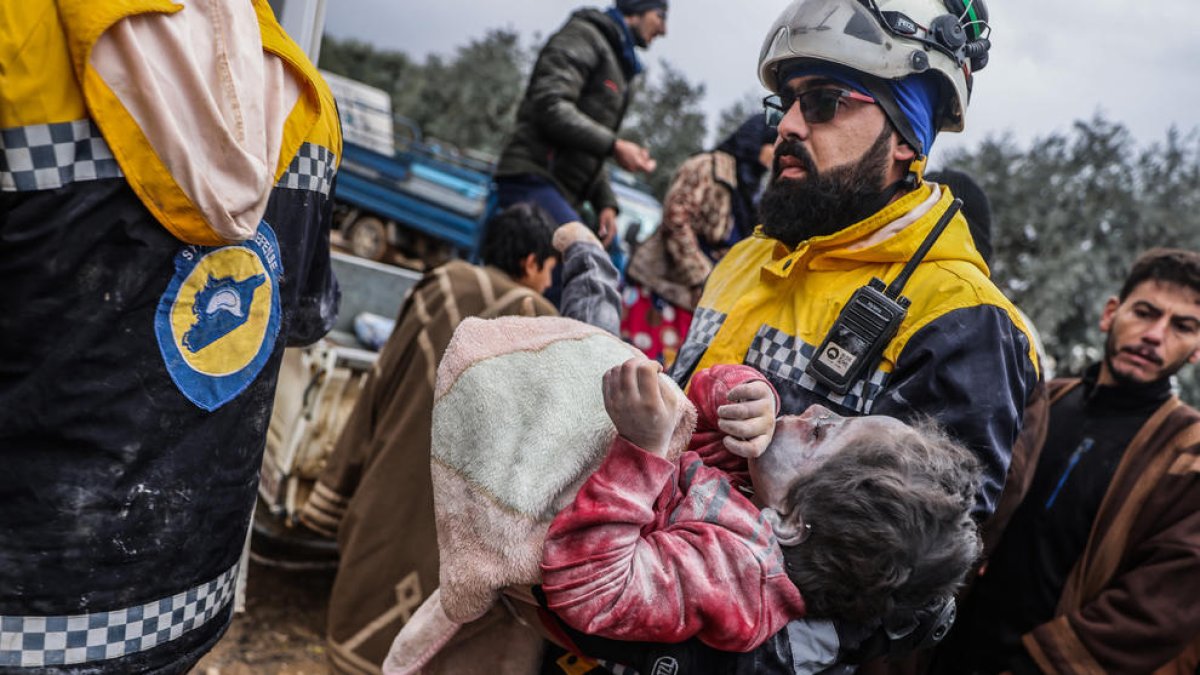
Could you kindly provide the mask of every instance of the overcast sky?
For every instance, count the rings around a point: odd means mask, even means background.
[[[1200,125],[1200,17],[1195,0],[1157,0],[1153,3],[1135,3],[1128,0],[1091,0],[1082,3],[1051,0],[988,0],[994,39],[989,66],[978,73],[965,133],[941,135],[934,147],[933,162],[949,147],[973,146],[988,135],[1010,131],[1025,147],[1038,137],[1069,130],[1072,121],[1091,118],[1096,111],[1127,126],[1141,145],[1163,140],[1171,124],[1187,132]],[[523,3],[475,0],[329,0],[326,31],[339,38],[354,37],[421,58],[432,52],[446,54],[492,28],[509,27],[519,31],[528,46],[537,33],[544,38],[558,28],[574,8],[588,4],[572,0],[527,0]],[[641,53],[651,72],[660,57],[683,71],[692,82],[703,82],[708,89],[704,105],[712,127],[719,111],[747,94],[762,95],[756,76],[756,58],[766,30],[787,4],[786,0],[674,0],[668,18],[668,34]]]

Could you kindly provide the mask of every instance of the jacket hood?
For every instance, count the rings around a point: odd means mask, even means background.
[[[581,8],[571,15],[571,20],[578,19],[583,20],[595,26],[604,36],[616,53],[622,54],[624,36],[622,27],[615,24],[613,19],[606,12],[593,8]]]
[[[302,95],[315,96],[281,59],[265,50],[255,3],[226,0],[188,0],[180,5],[166,0],[130,0],[120,3],[90,3],[79,0],[61,0],[60,11],[70,42],[75,69],[92,115],[139,198],[168,230],[188,243],[212,245],[245,240],[256,232],[279,173],[284,148],[284,125]]]
[[[865,263],[878,264],[907,263],[955,198],[949,191],[927,182],[923,185],[864,220],[831,235],[806,240],[790,251],[780,243],[776,249],[776,260],[789,259],[803,267],[816,270],[852,269]],[[961,261],[977,267],[984,275],[988,275],[988,268],[975,246],[965,219],[960,212],[956,214],[923,259],[929,262]]]

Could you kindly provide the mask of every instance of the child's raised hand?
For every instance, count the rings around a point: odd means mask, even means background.
[[[717,409],[718,427],[727,436],[722,440],[729,451],[742,457],[757,458],[765,451],[772,439],[775,427],[776,400],[774,392],[768,384],[761,380],[754,380],[738,385],[729,391],[727,399],[729,403]]]
[[[603,377],[603,392],[605,407],[619,434],[630,442],[655,455],[665,456],[674,429],[678,422],[679,411],[672,398],[662,390],[663,385],[659,375],[663,367],[658,363],[638,356],[608,370]]]

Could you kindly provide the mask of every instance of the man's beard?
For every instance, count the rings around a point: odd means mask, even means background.
[[[857,163],[834,168],[821,175],[807,149],[796,139],[784,139],[776,148],[772,178],[760,201],[759,214],[765,234],[791,247],[811,238],[833,234],[867,217],[883,206],[884,181],[890,162],[891,125],[885,124],[880,135]],[[804,165],[805,176],[800,179],[780,179],[780,158],[789,155],[799,159]]]

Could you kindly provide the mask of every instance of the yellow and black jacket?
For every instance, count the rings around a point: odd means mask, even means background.
[[[184,673],[222,634],[231,614],[234,582],[251,512],[282,348],[315,340],[326,332],[335,318],[338,294],[328,261],[331,194],[342,139],[332,96],[312,65],[276,22],[265,0],[253,2],[264,60],[277,59],[300,91],[293,107],[286,108],[273,178],[265,172],[262,219],[244,240],[228,240],[213,229],[181,188],[170,164],[154,152],[138,122],[94,71],[91,52],[104,33],[126,19],[195,11],[196,3],[165,0],[25,0],[0,3],[0,467],[0,672]],[[177,101],[178,106],[203,105],[205,91]],[[218,171],[220,166],[196,165],[189,171]],[[193,138],[197,148],[214,139]]]
[[[884,414],[907,420],[930,415],[978,453],[985,475],[974,513],[980,519],[994,510],[1027,399],[1038,378],[1032,339],[1014,307],[989,280],[987,267],[975,249],[965,219],[957,214],[911,277],[903,293],[912,301],[909,311],[876,370],[842,396],[832,392],[805,373],[810,357],[833,325],[850,296],[874,277],[890,283],[900,272],[954,198],[943,188],[934,202],[933,187],[927,183],[867,219],[834,234],[807,240],[792,250],[760,233],[736,245],[709,277],[690,330],[671,374],[682,383],[695,371],[720,363],[746,363],[765,373],[781,395],[783,414],[797,414],[816,403],[845,415]],[[923,208],[927,211],[902,228],[895,227]]]

